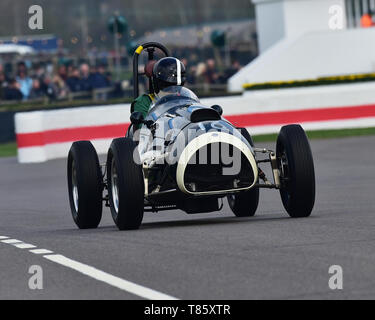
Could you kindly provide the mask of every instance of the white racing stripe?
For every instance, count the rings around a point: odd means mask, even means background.
[[[181,66],[180,62],[176,57],[177,73],[177,85],[181,85],[182,83],[181,70]]]
[[[95,279],[99,281],[104,282],[110,285],[138,296],[146,299],[155,300],[177,300],[176,298],[142,286],[129,281],[125,280],[102,271],[95,268],[91,266],[78,262],[68,258],[62,255],[57,254],[55,255],[48,255],[44,256],[44,258],[64,266],[70,268]]]

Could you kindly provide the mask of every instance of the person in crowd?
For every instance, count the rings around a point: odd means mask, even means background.
[[[184,68],[189,68],[190,66],[188,62],[187,58],[182,58],[181,60],[182,64],[186,67]]]
[[[81,83],[80,76],[78,68],[74,67],[72,67],[71,72],[70,72],[66,81],[66,83],[68,87],[71,92],[77,92],[81,91]]]
[[[31,90],[29,98],[31,99],[35,99],[43,97],[45,94],[45,92],[42,87],[41,82],[39,78],[35,77],[33,80],[32,90]]]
[[[32,87],[33,80],[27,75],[27,69],[21,68],[20,68],[18,72],[18,76],[16,77],[16,81],[18,82],[20,86],[20,90],[22,93],[24,100],[28,100]]]
[[[105,76],[105,70],[103,66],[99,66],[98,68],[92,67],[91,72],[89,76],[88,80],[92,89],[106,88],[109,85],[107,80]]]
[[[67,67],[63,64],[58,67],[58,71],[57,73],[60,78],[65,82],[66,82],[67,78],[68,78]]]
[[[52,77],[52,81],[55,92],[57,98],[65,98],[67,95],[69,90],[67,85],[65,81],[61,78],[60,74],[57,74]]]
[[[65,81],[67,82],[67,80],[71,74],[72,74],[74,69],[75,69],[75,66],[73,64],[69,64],[67,67],[67,76]]]
[[[89,79],[90,84],[92,89],[101,89],[106,88],[110,86],[110,83],[107,78],[105,73],[105,69],[103,65],[99,65],[98,68],[93,67],[90,74]],[[97,99],[106,100],[108,96],[107,94],[109,93],[105,92],[98,92],[96,96]]]
[[[44,77],[43,84],[44,92],[47,97],[52,100],[55,100],[57,97],[57,90],[53,82],[53,80],[49,74],[48,74]]]
[[[92,90],[92,86],[90,78],[90,69],[88,64],[87,63],[83,63],[80,67],[80,87],[81,91],[90,91]]]
[[[27,69],[26,64],[24,61],[21,61],[17,63],[17,73],[18,73],[22,72],[27,73]]]
[[[108,84],[108,86],[112,86],[112,73],[108,71],[106,71],[104,75]]]
[[[213,84],[217,82],[218,78],[218,74],[216,70],[216,64],[214,59],[208,59],[206,63],[206,68],[205,75],[206,83]]]
[[[37,63],[33,68],[33,79],[38,79],[42,90],[44,90],[44,84],[43,82],[46,71],[42,63]]]
[[[206,69],[206,64],[203,62],[201,62],[197,64],[195,76],[196,83],[200,84],[205,82],[205,77]]]
[[[10,79],[7,87],[4,88],[4,100],[19,100],[19,101],[23,99],[23,95],[20,89],[20,84],[15,80],[17,79]]]
[[[191,85],[197,84],[196,83],[196,77],[197,71],[197,67],[193,65],[194,66],[190,66],[189,71],[188,73],[187,71],[186,82]]]
[[[110,74],[112,73],[108,72],[107,72],[106,68],[104,64],[100,64],[98,68],[98,73],[105,79],[106,87],[110,87],[112,85],[112,81],[111,77],[108,77],[108,73]]]

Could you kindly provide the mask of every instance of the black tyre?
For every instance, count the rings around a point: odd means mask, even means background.
[[[102,215],[102,203],[103,181],[97,153],[90,141],[79,141],[73,143],[68,154],[68,161],[67,170],[68,182],[69,198],[72,215],[75,223],[81,229],[96,228],[100,223]]]
[[[144,184],[143,175],[138,153],[134,151],[136,147],[136,143],[129,138],[118,138],[113,141],[108,153],[107,164],[108,189],[110,206],[113,219],[115,223],[120,230],[125,230],[138,229],[142,222],[144,210]],[[137,158],[133,159],[133,154]]]
[[[229,206],[234,214],[238,217],[245,217],[254,216],[256,212],[259,202],[259,188],[253,188],[249,190],[249,191],[227,196]],[[252,147],[254,147],[254,143],[251,136],[246,128],[237,128],[245,139],[247,140]]]
[[[280,173],[281,183],[280,193],[283,204],[286,210],[291,217],[309,217],[314,206],[315,198],[315,176],[313,158],[308,139],[304,131],[300,125],[289,125],[281,128],[277,141],[276,151]]]
[[[232,195],[227,196],[229,206],[234,214],[238,217],[247,217],[254,216],[256,212],[259,202],[259,188],[253,188],[248,191]]]

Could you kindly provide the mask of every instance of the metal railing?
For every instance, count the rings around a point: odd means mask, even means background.
[[[47,105],[55,101],[64,101],[85,100],[89,100],[94,102],[107,101],[116,88],[114,87],[110,87],[106,88],[95,89],[90,91],[68,92],[65,96],[51,99],[47,96],[32,99],[24,101],[6,100],[0,100],[0,105],[8,105],[24,103],[26,104],[31,102],[43,104]],[[227,84],[215,84],[204,83],[200,84],[193,84],[195,85],[188,84],[185,86],[195,92],[199,96],[204,95],[212,95],[219,94],[217,95],[227,94]],[[134,87],[130,86],[122,89],[121,96],[117,98],[132,98],[133,88]],[[143,92],[145,90],[144,86],[140,86]]]

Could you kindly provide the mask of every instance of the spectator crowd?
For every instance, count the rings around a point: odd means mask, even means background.
[[[239,71],[243,67],[237,58],[243,58],[236,54],[232,54],[232,57],[228,60],[232,61],[230,63],[220,55],[215,54],[211,47],[206,49],[198,48],[180,47],[182,48],[176,48],[171,50],[171,55],[180,59],[186,67],[187,85],[193,86],[193,87],[201,85],[226,85],[230,77]],[[247,55],[245,63],[249,62]]]
[[[107,72],[104,65],[94,66],[90,67],[87,63],[83,63],[77,67],[73,65],[59,65],[55,71],[52,65],[42,66],[44,65],[38,65],[28,68],[25,62],[18,62],[15,75],[5,73],[3,65],[0,64],[0,100],[14,100],[25,101],[43,97],[47,97],[53,100],[66,97],[71,92],[93,91],[94,89],[107,88],[112,86],[111,74]]]
[[[0,101],[7,101],[11,100],[22,101],[27,101],[46,97],[52,100],[68,98],[71,93],[88,93],[93,90],[105,88],[111,88],[114,90],[110,96],[124,96],[123,88],[123,84],[113,82],[111,74],[107,69],[105,64],[91,65],[85,62],[78,65],[70,64],[61,64],[56,67],[51,63],[47,64],[38,63],[31,65],[30,63],[20,61],[15,67],[15,72],[5,72],[5,68],[0,63]],[[233,60],[230,66],[225,66],[211,57],[204,61],[200,60],[196,54],[188,54],[184,58],[184,53],[180,52],[174,52],[175,56],[180,57],[186,68],[187,81],[186,85],[192,87],[193,90],[198,90],[203,85],[222,85],[225,92],[225,86],[229,78],[241,69],[241,65],[237,60]],[[132,79],[128,79],[127,86],[132,85]],[[142,79],[144,87],[147,83],[146,79]],[[107,94],[103,94],[102,99],[108,98]]]
[[[182,61],[186,67],[187,71],[187,81],[188,85],[197,85],[201,84],[216,85],[225,85],[230,77],[236,73],[242,68],[239,62],[235,60],[230,67],[218,67],[216,61],[213,59],[209,59],[205,62],[198,62],[193,64],[185,58],[183,58]]]

